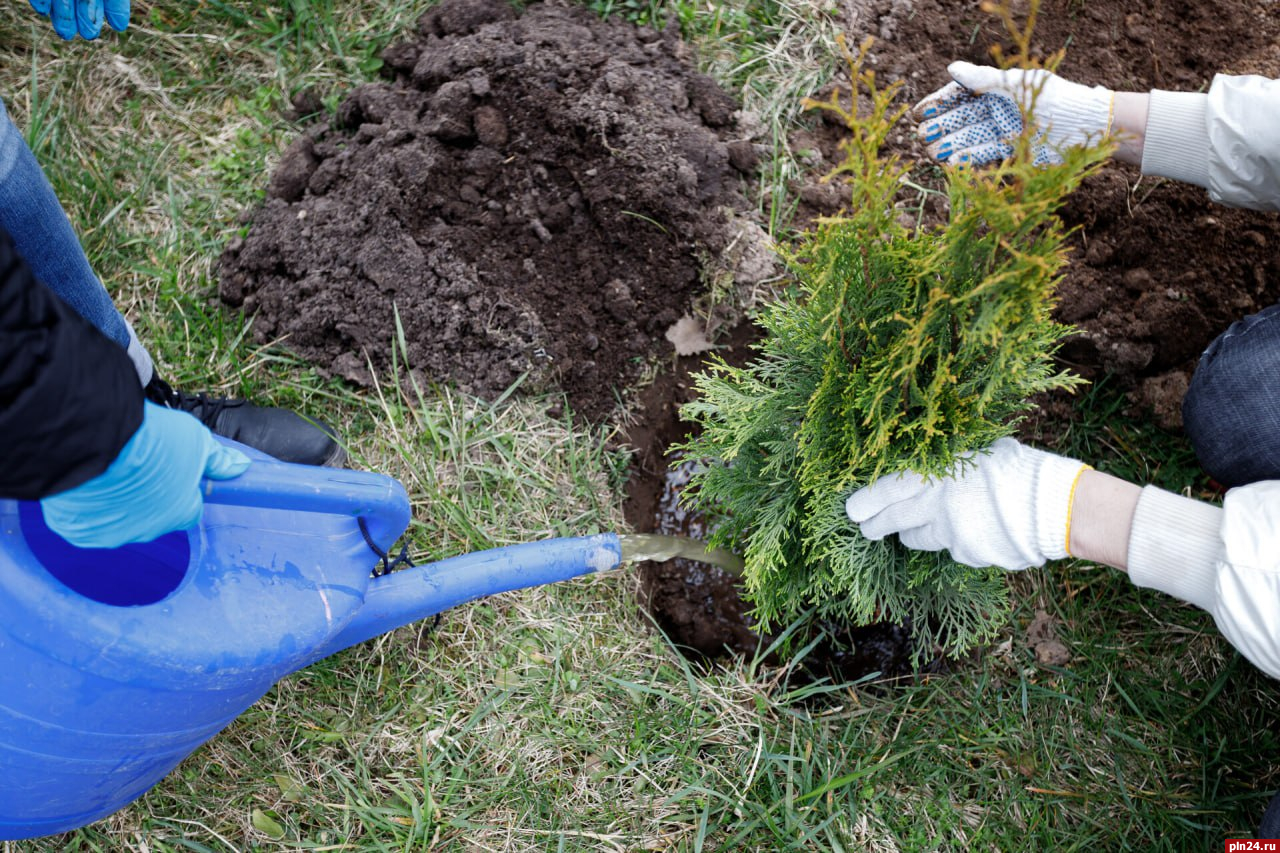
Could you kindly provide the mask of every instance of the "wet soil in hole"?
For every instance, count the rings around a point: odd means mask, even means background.
[[[670,447],[686,438],[690,426],[679,418],[679,406],[693,398],[692,374],[703,368],[702,358],[690,356],[679,358],[675,368],[642,391],[640,414],[627,432],[627,443],[636,449],[625,509],[628,524],[639,532],[654,532],[705,540],[709,532],[706,518],[680,504],[680,496],[697,461],[671,456]],[[756,632],[736,577],[714,566],[679,558],[663,562],[641,564],[644,601],[660,629],[689,656],[707,663],[730,655],[750,659],[769,647],[775,637]],[[858,627],[815,622],[800,629],[797,648],[818,637],[820,641],[801,663],[795,675],[802,681],[826,678],[839,682],[855,680],[876,673],[885,678],[911,675],[913,646],[909,626],[882,624]],[[745,322],[730,333],[718,353],[731,363],[742,364],[751,356],[750,343],[758,338],[758,330]],[[924,668],[930,672],[942,672],[947,664],[937,658]],[[775,654],[765,659],[772,664],[783,663]]]

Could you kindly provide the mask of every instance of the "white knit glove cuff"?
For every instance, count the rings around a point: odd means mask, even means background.
[[[1071,511],[1076,486],[1083,471],[1090,467],[1077,460],[1046,453],[1037,455],[1033,484],[1035,523],[1038,550],[1049,560],[1062,559],[1069,556],[1069,538]]]
[[[1061,85],[1055,88],[1052,114],[1046,134],[1048,141],[1058,147],[1072,147],[1098,143],[1111,131],[1114,92],[1101,86],[1087,87],[1057,78],[1053,81]]]

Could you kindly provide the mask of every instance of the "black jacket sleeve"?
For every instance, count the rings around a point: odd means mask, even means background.
[[[4,230],[0,228],[0,497],[34,500],[75,487],[104,472],[142,423],[143,393],[137,373],[125,351],[38,282]]]

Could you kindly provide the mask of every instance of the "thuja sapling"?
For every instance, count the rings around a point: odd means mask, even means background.
[[[898,85],[879,88],[863,62],[869,43],[856,56],[845,50],[855,88],[850,108],[836,96],[812,105],[838,114],[849,129],[842,162],[828,179],[842,181],[848,192],[848,213],[821,222],[784,256],[794,287],[759,313],[763,336],[749,365],[734,367],[717,358],[696,379],[698,397],[681,411],[698,429],[682,449],[705,462],[685,495],[716,523],[713,543],[744,555],[744,588],[763,626],[777,626],[813,607],[821,617],[857,625],[886,621],[913,625],[918,661],[936,653],[957,654],[991,638],[1007,618],[1010,603],[1003,571],[958,565],[945,553],[909,551],[895,540],[868,541],[847,518],[842,506],[849,493],[883,474],[905,469],[936,477],[1015,429],[1034,393],[1073,386],[1078,380],[1054,366],[1053,354],[1070,329],[1050,317],[1065,255],[1066,230],[1055,214],[1065,197],[1108,153],[1103,146],[1066,151],[1061,165],[1033,166],[1032,139],[1017,139],[1011,158],[989,170],[958,169],[946,171],[949,219],[936,229],[916,231],[901,224],[893,202],[909,167],[895,154],[881,154],[881,145],[906,108],[895,105]]]

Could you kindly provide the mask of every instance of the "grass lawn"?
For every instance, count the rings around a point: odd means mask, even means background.
[[[1013,577],[1019,606],[1000,643],[958,665],[956,673],[905,684],[794,689],[782,671],[744,662],[710,672],[692,670],[636,608],[636,578],[627,572],[498,597],[447,613],[437,631],[414,625],[317,664],[285,681],[136,804],[106,820],[60,838],[2,843],[10,851],[467,850],[1202,850],[1253,832],[1269,794],[1279,787],[1276,685],[1237,656],[1202,612],[1133,587],[1118,572],[1067,562]],[[97,270],[174,385],[276,402],[337,423],[350,443],[354,465],[399,476],[415,500],[411,547],[418,562],[502,544],[619,529],[627,456],[607,449],[610,431],[548,416],[549,399],[483,404],[441,387],[414,399],[389,375],[372,394],[327,381],[277,347],[253,347],[243,319],[219,307],[210,268],[243,208],[262,196],[270,166],[298,129],[281,116],[291,94],[317,85],[332,104],[352,83],[375,76],[379,50],[424,7],[399,0],[138,2],[129,34],[66,44],[17,0],[0,7],[0,93],[54,182]],[[785,128],[808,93],[834,68],[833,25],[819,6],[776,1],[698,5],[679,0],[671,7],[712,73],[761,114],[785,155]],[[1105,387],[1082,394],[1085,422],[1069,436],[1069,450],[1115,473],[1183,491],[1200,480],[1184,442],[1119,416],[1119,402]],[[1037,665],[1023,633],[1038,608],[1056,617],[1073,660],[1063,668]],[[781,236],[790,161],[781,155],[756,189]],[[668,8],[598,0],[602,12],[665,19]]]

